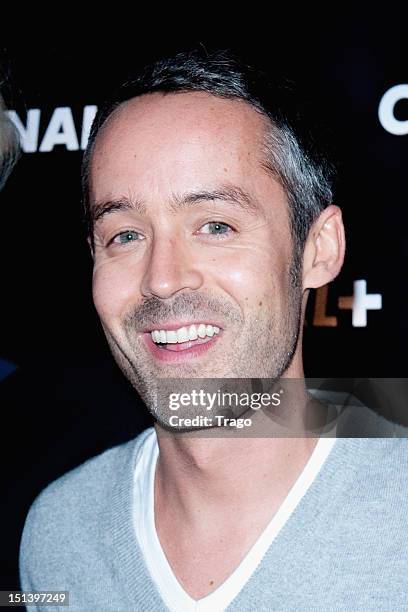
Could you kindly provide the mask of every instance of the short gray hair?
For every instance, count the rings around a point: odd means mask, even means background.
[[[0,94],[0,189],[2,189],[6,182],[13,168],[21,153],[19,134],[16,127],[7,114],[4,102],[2,97]]]
[[[301,146],[290,126],[281,124],[278,128],[273,122],[265,133],[264,142],[265,161],[263,165],[280,183],[284,189],[289,203],[289,215],[295,252],[296,256],[300,258],[311,226],[322,210],[332,202],[333,195],[332,184],[328,174],[334,175],[334,169],[328,160],[319,164],[311,160],[308,154]]]

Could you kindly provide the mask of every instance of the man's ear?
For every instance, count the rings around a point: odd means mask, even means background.
[[[341,209],[337,206],[332,204],[325,208],[311,227],[305,246],[303,261],[303,289],[308,289],[317,288],[325,285],[334,279],[340,271],[343,264],[345,252],[345,235]]]

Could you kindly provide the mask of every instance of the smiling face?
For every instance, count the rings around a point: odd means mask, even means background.
[[[263,116],[243,101],[222,99],[202,92],[166,94],[157,93],[141,96],[124,104],[111,115],[97,136],[90,167],[90,204],[94,219],[94,264],[93,287],[94,301],[115,360],[160,421],[161,416],[154,400],[157,378],[178,377],[203,378],[254,377],[275,378],[286,372],[294,354],[299,354],[297,339],[300,327],[302,289],[293,258],[287,199],[281,186],[262,166],[262,139],[268,123]]]

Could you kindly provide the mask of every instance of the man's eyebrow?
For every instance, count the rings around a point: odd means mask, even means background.
[[[206,201],[225,201],[237,206],[242,210],[254,215],[258,215],[262,210],[258,202],[240,187],[228,185],[222,185],[214,189],[194,191],[181,195],[173,194],[169,205],[169,209],[174,212],[194,205],[194,204]],[[96,203],[92,205],[91,210],[92,223],[94,224],[103,217],[114,212],[131,211],[135,211],[142,215],[146,215],[146,208],[142,201],[138,199],[131,199],[124,197],[117,200],[109,200]]]
[[[193,205],[203,201],[225,201],[237,206],[243,210],[252,214],[257,215],[261,212],[261,207],[254,198],[249,195],[246,191],[239,187],[230,185],[224,185],[212,190],[202,190],[185,194],[181,196],[173,195],[173,201],[170,205],[171,210],[176,211]]]
[[[103,217],[114,212],[118,212],[130,210],[135,210],[141,214],[145,214],[145,208],[141,201],[130,199],[124,197],[117,200],[109,200],[95,203],[91,207],[91,213],[92,223],[94,224]]]

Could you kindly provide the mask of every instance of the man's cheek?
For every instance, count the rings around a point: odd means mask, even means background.
[[[98,313],[102,318],[115,317],[126,311],[129,305],[137,303],[139,296],[139,291],[137,281],[135,275],[129,275],[126,270],[120,268],[107,265],[101,265],[94,268],[93,279],[93,298],[96,309]]]
[[[223,267],[218,274],[219,285],[238,302],[242,304],[249,304],[263,298],[265,294],[269,295],[274,292],[276,284],[276,279],[265,269],[263,264],[241,265],[236,261],[235,264]]]

